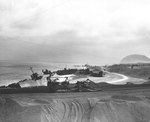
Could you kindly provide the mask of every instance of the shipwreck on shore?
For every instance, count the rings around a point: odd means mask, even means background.
[[[69,82],[69,77],[63,77],[61,76],[66,76],[71,74],[78,75],[82,75],[87,76],[85,75],[96,77],[102,77],[104,76],[104,72],[101,70],[96,70],[88,68],[82,69],[68,69],[64,68],[63,70],[53,71],[53,72],[47,69],[46,70],[42,70],[42,75],[41,75],[36,72],[34,72],[32,67],[30,67],[30,70],[32,74],[29,76],[32,78],[28,79],[25,79],[20,81],[16,83],[9,84],[8,86],[4,86],[0,87],[4,90],[16,89],[14,90],[18,91],[16,90],[28,89],[33,89],[31,90],[39,92],[40,88],[41,90],[41,92],[77,92],[90,91],[94,91],[95,89],[89,84],[93,81],[91,81],[88,79],[87,79],[84,81],[75,81],[77,82],[73,84]],[[63,81],[61,82],[59,82],[59,78],[63,78]],[[32,86],[26,85],[29,81],[31,85]],[[93,83],[94,85],[94,82]]]

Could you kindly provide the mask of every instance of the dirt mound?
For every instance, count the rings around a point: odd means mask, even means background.
[[[150,103],[145,100],[145,101],[138,97],[125,95],[115,95],[111,97],[105,97],[107,96],[92,98],[83,98],[61,99],[53,99],[50,97],[43,94],[42,97],[32,97],[35,95],[31,95],[28,98],[29,94],[24,97],[18,95],[18,96],[7,98],[1,98],[0,101],[0,122],[59,122],[57,121],[66,122],[149,122],[150,120],[150,115],[149,117],[150,109]]]
[[[92,81],[91,81],[88,83],[91,88],[95,89],[99,89],[100,88],[99,85]]]
[[[127,95],[115,95],[111,97],[114,99],[122,100],[133,101],[139,101],[143,100],[138,97]]]

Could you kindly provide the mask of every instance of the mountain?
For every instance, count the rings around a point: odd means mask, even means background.
[[[150,63],[150,58],[146,57],[148,56],[136,54],[131,54],[133,55],[129,55],[123,58],[120,63],[123,64],[137,63]]]

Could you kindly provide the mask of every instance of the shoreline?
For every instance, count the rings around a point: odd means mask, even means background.
[[[131,82],[136,84],[134,81],[135,80],[140,80],[143,84],[145,80],[146,81],[147,80],[142,79],[134,78],[126,76],[122,74],[117,73],[113,73],[107,72],[107,74],[103,77],[94,77],[86,75],[76,75],[72,74],[66,75],[62,75],[52,76],[52,79],[58,78],[57,82],[64,82],[64,81],[66,78],[67,76],[69,80],[69,83],[74,84],[78,81],[84,81],[88,79],[96,83],[107,82],[105,83],[114,84],[125,84],[129,81],[131,80],[129,79],[134,80]],[[33,87],[31,85],[36,86],[34,87],[38,86],[36,87],[41,86],[46,86],[47,84],[46,79],[42,79],[44,80],[34,81],[30,80],[29,82],[19,83],[19,84],[23,86],[23,84],[28,84],[25,86],[29,87]],[[16,83],[19,81],[17,80],[12,80],[15,82],[11,82],[11,81],[6,83],[5,85],[3,82],[3,85],[0,85],[1,86],[5,86],[10,84],[12,83]],[[4,82],[5,82],[6,81],[1,81]],[[36,85],[33,85],[34,83]],[[137,85],[138,84],[140,83],[137,83]]]

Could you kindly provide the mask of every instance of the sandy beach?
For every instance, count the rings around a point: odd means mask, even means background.
[[[107,73],[104,77],[100,77],[84,76],[79,77],[81,76],[79,76],[75,77],[75,75],[71,75],[69,76],[70,78],[69,77],[70,81],[68,82],[72,83],[76,83],[78,81],[84,81],[88,79],[96,83],[104,82],[112,84],[126,84],[126,83],[131,81],[131,83],[140,84],[145,82],[147,80],[137,78],[129,77],[122,74],[116,73],[111,73],[107,72]],[[63,76],[61,77],[65,77],[67,76]]]
[[[146,80],[137,78],[129,77],[121,74],[115,73],[111,73],[107,72],[107,74],[103,77],[95,77],[84,75],[86,76],[82,75],[73,75],[75,74],[67,75],[55,75],[51,78],[52,80],[57,79],[57,82],[62,82],[66,80],[67,77],[69,81],[69,83],[73,84],[77,82],[78,81],[86,81],[88,79],[96,83],[107,82],[105,83],[116,84],[127,84],[125,83],[130,82],[136,84],[141,84],[145,82],[146,82]],[[46,76],[47,78],[46,74],[43,79],[42,77],[42,80],[37,80],[36,82],[32,80],[27,80],[29,81],[19,83],[21,87],[25,87],[38,86],[47,86],[47,81]]]

